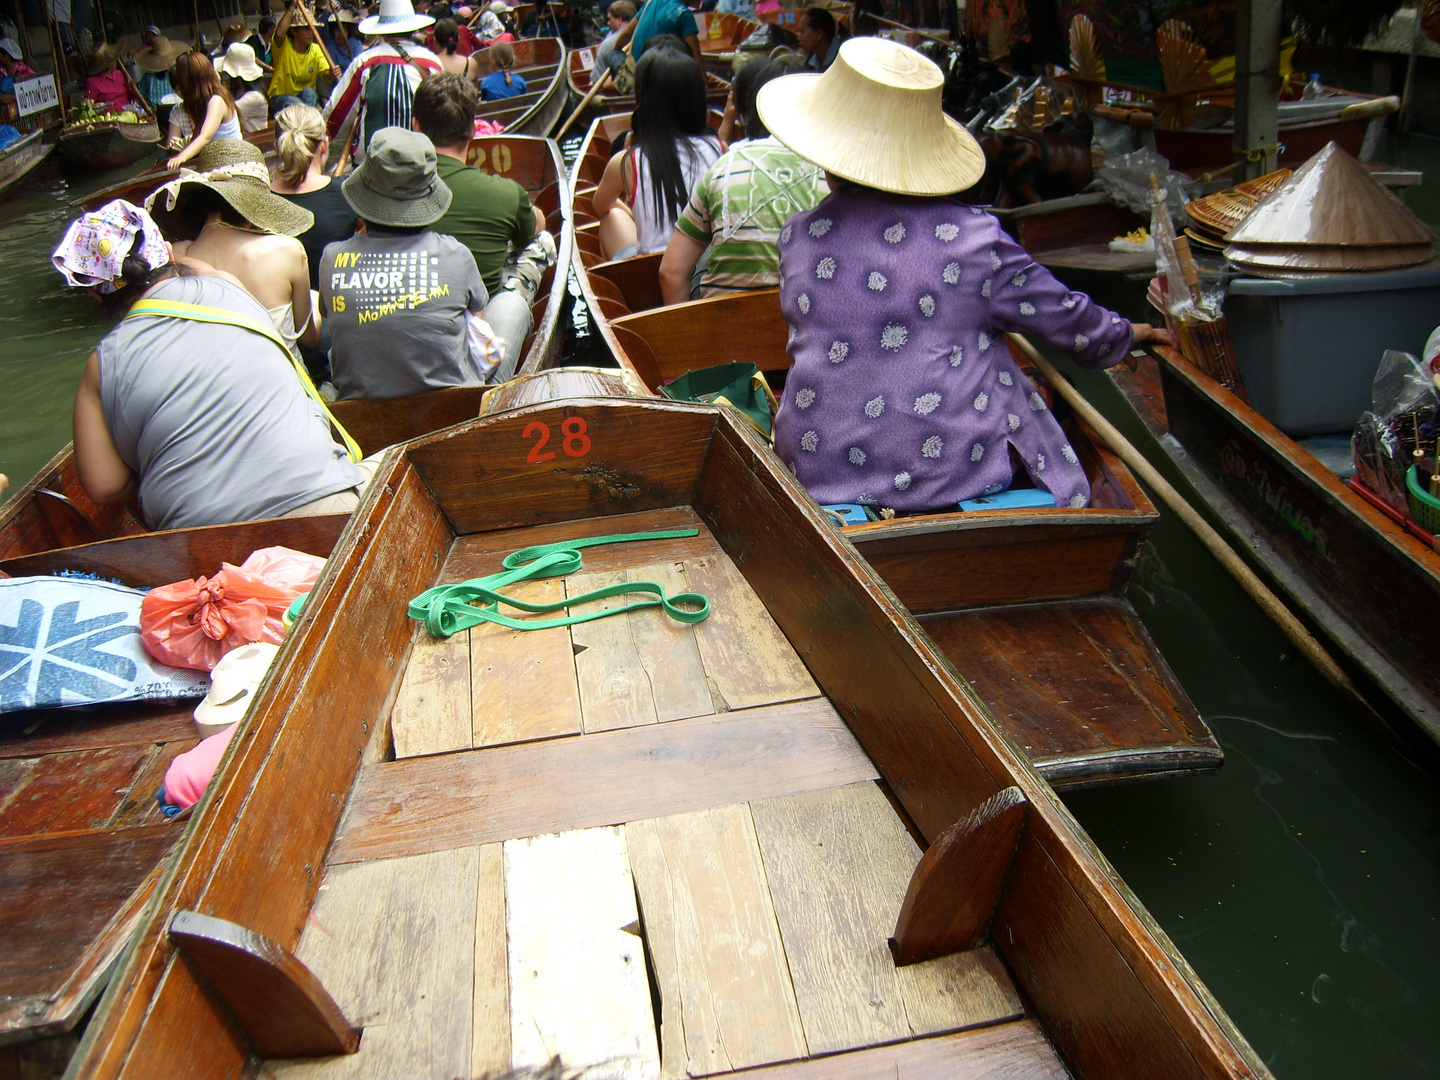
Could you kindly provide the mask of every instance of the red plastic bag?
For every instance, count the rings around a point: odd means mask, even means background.
[[[153,589],[143,600],[140,621],[142,645],[157,660],[168,665],[210,671],[226,653],[257,640],[279,644],[284,637],[283,614],[296,597],[311,590],[324,564],[324,559],[280,546],[255,551],[238,567],[226,562],[214,577],[182,581]]]

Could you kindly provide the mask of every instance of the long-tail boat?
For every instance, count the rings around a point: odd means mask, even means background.
[[[154,798],[172,759],[198,742],[191,701],[104,704],[80,709],[34,710],[0,716],[0,1076],[58,1077],[76,1041],[75,1027],[94,1002],[139,921],[159,879],[164,860],[184,831],[184,822],[166,820]],[[224,560],[238,564],[257,548],[280,545],[327,557],[348,520],[340,516],[272,520],[123,537],[54,552],[0,558],[0,577],[77,572],[144,588],[216,573]]]
[[[8,198],[15,192],[20,184],[30,173],[47,159],[56,146],[53,142],[44,142],[45,130],[37,128],[0,150],[0,199]]]
[[[138,205],[156,188],[178,176],[180,169],[170,169],[164,161],[160,161],[132,177],[71,201],[70,205],[92,211],[117,198],[125,199]],[[273,122],[256,132],[246,132],[243,139],[261,149],[266,155],[267,163],[273,166],[276,140],[276,129]]]
[[[567,86],[568,68],[566,47],[558,38],[519,39],[511,45],[515,52],[515,72],[526,80],[527,92],[514,97],[481,103],[476,112],[477,118],[501,125],[507,134],[544,137],[552,129],[568,99]],[[488,60],[488,48],[478,52],[484,75],[498,69]]]
[[[1085,509],[1002,510],[926,515],[847,526],[843,530],[941,647],[1040,771],[1055,786],[1085,786],[1218,767],[1223,753],[1165,662],[1125,595],[1142,544],[1159,515],[1126,467],[1078,421],[1070,420],[1067,431],[1089,474],[1093,503]],[[608,151],[606,132],[624,129],[628,117],[596,120],[571,173],[575,192],[576,274],[596,327],[619,364],[652,392],[684,372],[733,361],[749,361],[773,376],[789,369],[786,329],[775,289],[661,307],[657,255],[604,262],[588,201]]]
[[[474,1076],[550,1062],[604,1076],[717,1075],[763,1067],[762,1076],[1268,1077],[1269,1073],[1160,930],[930,641],[756,435],[727,409],[613,397],[552,402],[484,418],[399,448],[377,475],[200,806],[70,1066],[70,1075],[103,1080],[182,1071],[189,1077]],[[485,622],[440,640],[406,614],[422,591],[499,571],[506,553],[542,544],[573,572],[514,585],[516,599],[541,607],[625,583],[663,592],[680,621],[652,606],[588,622],[523,631]]]
[[[56,155],[62,165],[81,170],[98,172],[124,167],[155,153],[161,140],[161,133],[154,115],[146,114],[133,123],[102,119],[62,129],[58,137]]]
[[[712,12],[695,12],[703,63],[707,70],[728,79],[733,72],[737,47],[762,25],[760,22],[731,13]]]
[[[592,87],[592,69],[594,61],[594,47],[571,50],[568,59],[568,83],[576,101],[584,97]],[[593,106],[602,113],[630,112],[635,106],[634,95],[615,92],[612,85],[596,94],[593,100]],[[729,81],[711,71],[706,71],[707,103],[711,108],[723,110],[730,91]]]
[[[1440,666],[1435,659],[1435,642],[1440,639],[1440,558],[1433,539],[1358,486],[1351,486],[1245,402],[1166,346],[1134,372],[1111,372],[1114,380],[1193,488],[1273,584],[1344,657],[1408,717],[1411,727],[1397,725],[1392,734],[1423,757],[1433,760],[1440,737]]]

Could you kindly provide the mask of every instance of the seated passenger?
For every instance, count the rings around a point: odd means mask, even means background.
[[[120,320],[87,361],[75,402],[74,447],[77,474],[88,496],[99,504],[123,502],[137,494],[146,523],[155,530],[353,510],[366,477],[332,438],[323,406],[308,395],[262,308],[233,278],[204,266],[176,262],[155,221],[142,210],[118,199],[72,223],[52,260],[71,286],[90,288]]]
[[[229,45],[217,68],[227,81],[244,132],[260,131],[269,124],[269,109],[265,91],[264,73],[251,46],[242,42],[236,42]]]
[[[495,65],[497,70],[486,76],[480,81],[480,93],[482,101],[493,101],[517,96],[527,92],[527,83],[523,76],[512,72],[515,61],[513,46],[506,42],[497,42],[488,49],[489,58]]]
[[[968,131],[941,112],[942,72],[922,54],[887,40],[866,37],[845,42],[834,65],[823,75],[794,75],[771,81],[758,92],[758,112],[770,131],[795,152],[826,170],[833,193],[815,208],[790,218],[780,235],[781,307],[790,329],[791,368],[774,428],[774,450],[821,504],[859,503],[907,511],[935,511],[1012,486],[1012,448],[1035,485],[1047,489],[1061,506],[1084,507],[1089,501],[1088,477],[1061,427],[1012,359],[1003,335],[1009,330],[1033,333],[1088,368],[1104,368],[1125,361],[1132,343],[1167,339],[1165,332],[1129,322],[1061,284],[1005,233],[994,216],[946,196],[972,185],[984,171],[984,154]],[[866,139],[855,138],[854,116],[867,116]]]
[[[719,140],[708,126],[705,78],[699,66],[688,55],[666,49],[652,47],[636,67],[636,104],[630,149],[611,158],[593,197],[594,212],[600,219],[599,238],[608,258],[616,259],[665,250],[677,218],[706,169],[721,155]]]
[[[796,32],[800,47],[806,55],[805,68],[810,71],[824,72],[833,64],[842,42],[837,24],[833,16],[827,9],[812,7],[804,11],[797,23]]]
[[[734,86],[737,114],[748,138],[738,142],[712,165],[696,187],[676,225],[659,270],[663,302],[668,305],[692,300],[692,275],[704,254],[710,253],[699,283],[699,297],[773,287],[779,283],[778,236],[788,217],[815,206],[829,193],[821,171],[773,138],[755,113],[755,95],[762,85],[792,70],[777,60],[754,60],[739,71]]]
[[[174,84],[182,103],[172,110],[166,146],[174,150],[183,141],[183,149],[167,161],[168,168],[176,168],[190,161],[213,140],[238,140],[242,138],[238,112],[233,99],[223,85],[209,58],[203,52],[191,51],[180,56],[173,70]],[[188,120],[188,130],[183,130],[179,122],[182,117]]]
[[[233,275],[266,310],[274,326],[293,352],[298,339],[315,345],[321,333],[310,291],[310,280],[305,249],[295,237],[314,226],[314,214],[271,192],[263,152],[242,140],[226,139],[211,143],[193,160],[195,170],[165,184],[146,199],[146,208],[176,244],[176,253]]]
[[[322,310],[328,315],[333,342],[331,357],[334,384],[340,398],[393,398],[454,386],[482,384],[489,373],[472,361],[467,332],[467,312],[479,317],[486,307],[487,293],[473,256],[459,241],[432,228],[453,202],[451,191],[437,176],[435,147],[424,135],[398,128],[383,128],[373,138],[365,162],[343,181],[344,194],[363,224],[363,231],[346,241],[329,245],[323,255],[320,276]]]
[[[473,255],[490,298],[485,317],[493,332],[505,341],[501,370],[495,376],[499,381],[509,377],[533,324],[531,309],[545,268],[556,260],[554,239],[545,231],[546,219],[531,203],[525,189],[513,180],[491,175],[464,162],[477,102],[474,86],[461,76],[448,74],[428,78],[415,93],[413,126],[435,144],[438,175],[455,196],[444,216],[433,226],[436,232],[457,238]]]
[[[105,109],[118,112],[128,108],[132,97],[126,76],[119,66],[120,46],[107,44],[96,48],[92,54],[89,67],[90,73],[85,82],[85,97]]]
[[[288,106],[275,117],[277,135],[276,148],[277,161],[270,183],[271,190],[295,205],[312,213],[315,219],[312,227],[296,236],[305,249],[310,275],[310,288],[318,290],[320,259],[327,244],[347,239],[354,235],[358,218],[344,196],[340,182],[323,172],[330,145],[323,116],[317,108],[301,104]]]
[[[628,0],[614,0],[607,10],[607,24],[609,32],[596,48],[592,78],[598,79],[606,70],[612,68],[611,56],[615,56],[614,67],[618,67],[625,57],[624,50],[616,45],[621,32],[635,16],[636,11],[635,4]]]

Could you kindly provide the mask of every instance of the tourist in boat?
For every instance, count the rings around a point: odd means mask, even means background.
[[[319,79],[326,74],[337,81],[341,76],[340,69],[327,63],[324,51],[315,39],[315,34],[305,17],[297,15],[297,5],[305,0],[289,0],[287,7],[277,23],[273,39],[272,60],[273,73],[268,93],[272,115],[292,104],[302,103],[314,106],[319,104]]]
[[[151,26],[146,28],[143,37],[144,47],[135,54],[134,63],[140,74],[137,87],[145,101],[153,108],[161,104],[174,103],[178,98],[170,77],[171,70],[178,58],[188,50],[184,45],[171,41],[159,33],[158,28]]]
[[[971,186],[984,171],[984,155],[969,132],[941,112],[942,72],[913,49],[877,37],[847,40],[828,72],[787,76],[762,86],[756,103],[763,122],[785,145],[826,171],[833,193],[816,207],[790,219],[780,234],[781,306],[790,330],[791,367],[775,426],[775,451],[821,504],[860,503],[906,511],[936,511],[1013,486],[1012,455],[1020,462],[1020,479],[1049,490],[1059,505],[1086,506],[1090,497],[1086,474],[1059,424],[1010,356],[1005,331],[1033,333],[1090,369],[1125,362],[1133,342],[1165,340],[1165,332],[1130,323],[1060,283],[1005,233],[994,216],[946,196]]]
[[[276,24],[276,20],[267,14],[259,22],[255,31],[246,41],[254,51],[257,59],[267,70],[271,68],[272,46]]]
[[[708,125],[704,74],[690,56],[665,49],[653,49],[637,64],[635,117],[630,148],[610,159],[593,198],[594,211],[600,219],[599,238],[608,258],[615,259],[665,250],[676,220],[699,179],[721,153],[720,143]]]
[[[324,168],[330,146],[322,114],[311,106],[291,105],[276,116],[278,162],[271,176],[270,186],[272,191],[313,215],[314,224],[296,237],[305,249],[310,275],[310,287],[317,290],[320,259],[326,245],[350,238],[355,232],[357,215],[345,198],[339,182],[325,173]]]
[[[444,72],[461,76],[473,82],[477,77],[480,69],[478,59],[469,53],[461,51],[461,38],[460,29],[453,19],[444,18],[437,21],[433,36],[436,42],[435,51]]]
[[[365,161],[343,182],[343,191],[364,227],[348,241],[330,245],[323,254],[320,276],[322,310],[328,318],[333,341],[331,361],[335,391],[340,398],[394,398],[452,386],[480,385],[489,373],[471,358],[469,317],[480,318],[489,298],[473,256],[457,239],[433,231],[454,197],[437,173],[435,148],[425,135],[400,128],[385,128],[375,134]],[[422,279],[412,267],[427,267]]]
[[[120,321],[89,357],[77,392],[74,415],[74,449],[77,474],[89,498],[102,505],[138,498],[146,523],[155,530],[208,525],[272,517],[344,512],[355,507],[365,476],[333,439],[320,404],[308,397],[285,350],[273,339],[265,311],[234,278],[197,263],[176,259],[153,219],[141,209],[119,199],[73,223],[52,258],[70,285],[91,289]],[[164,307],[153,312],[135,308],[142,299]]]
[[[678,220],[658,272],[664,304],[670,305],[692,300],[692,275],[704,255],[709,256],[698,284],[700,298],[776,286],[779,280],[778,236],[789,216],[813,207],[828,195],[823,173],[772,136],[755,113],[755,97],[761,86],[793,70],[777,60],[752,60],[736,77],[734,91],[739,121],[749,137],[734,145],[707,170]]]
[[[85,83],[85,97],[110,111],[123,111],[129,108],[132,95],[127,77],[120,66],[120,49],[118,45],[105,44],[95,49],[91,55],[90,72]]]
[[[177,168],[189,161],[214,140],[238,140],[243,138],[234,101],[223,85],[208,56],[196,49],[181,55],[173,70],[175,86],[181,98],[181,107],[172,110],[169,126],[167,145],[173,147],[183,144],[183,149],[167,161],[168,168]]]
[[[313,226],[314,215],[269,190],[270,177],[261,151],[247,142],[231,139],[212,142],[193,161],[193,171],[165,184],[147,199],[146,208],[175,242],[176,253],[200,261],[233,275],[267,311],[276,331],[294,353],[298,339],[317,344],[320,332],[310,291],[310,280],[305,249],[295,237]]]
[[[345,8],[339,8],[331,14],[322,31],[325,45],[334,64],[343,70],[364,51],[364,41],[356,31],[357,19],[353,12]]]
[[[491,101],[514,97],[527,92],[527,83],[523,76],[513,72],[515,57],[513,46],[506,42],[499,42],[489,47],[489,57],[498,69],[480,80],[481,101]]]
[[[806,55],[805,69],[822,73],[833,64],[841,44],[841,39],[838,26],[832,14],[823,8],[811,7],[803,12],[796,25],[796,32],[800,47]]]
[[[369,142],[377,131],[389,127],[411,127],[413,95],[423,79],[443,70],[435,54],[413,42],[412,34],[434,24],[431,16],[416,14],[408,0],[381,0],[380,13],[363,20],[357,28],[360,34],[379,39],[347,67],[324,108],[329,136],[335,139],[358,111],[359,119],[353,139],[353,159],[357,165],[365,159]]]
[[[243,131],[248,132],[260,131],[268,125],[269,119],[268,103],[265,91],[264,72],[256,59],[253,47],[242,42],[234,42],[228,48],[217,69],[228,81],[228,88],[234,101]]]
[[[622,31],[635,16],[635,5],[629,0],[616,0],[607,9],[607,22],[609,32],[596,48],[592,78],[598,78],[607,70],[611,70],[623,62],[624,56],[623,48],[617,46],[617,42]],[[613,64],[611,60],[612,55],[617,58]]]
[[[613,48],[622,49],[633,40],[632,56],[638,62],[652,46],[653,38],[664,35],[672,35],[683,41],[698,66],[703,64],[697,25],[692,11],[679,0],[647,0],[635,20],[623,29],[617,37]]]
[[[433,226],[436,232],[456,238],[474,257],[489,296],[485,317],[493,332],[505,341],[502,363],[512,367],[533,324],[531,309],[544,271],[556,258],[554,239],[547,232],[544,214],[532,205],[525,189],[511,179],[492,175],[465,163],[478,98],[473,84],[459,75],[445,74],[426,80],[417,91],[414,106],[414,127],[433,142],[437,156],[437,173],[454,197],[447,211]]]
[[[445,46],[442,40],[442,27],[448,22],[455,26],[453,55],[463,58],[469,58],[478,46],[478,41],[468,25],[468,17],[451,12],[447,5],[439,5],[432,8],[429,14],[437,21],[425,39],[425,46],[444,60]],[[443,31],[443,38],[447,40],[451,37],[446,27]]]
[[[475,27],[475,35],[480,45],[489,45],[499,41],[514,41],[515,37],[508,20],[514,8],[501,0],[496,0],[483,10]]]

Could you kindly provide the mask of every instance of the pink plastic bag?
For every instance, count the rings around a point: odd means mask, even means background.
[[[476,118],[474,128],[474,137],[479,137],[489,135],[497,135],[503,133],[506,126],[500,123],[483,118]]]
[[[182,581],[154,589],[143,599],[140,619],[142,645],[150,655],[163,664],[209,671],[231,650],[258,641],[280,644],[284,637],[283,614],[296,597],[311,590],[324,564],[324,559],[280,546],[254,551],[239,568],[226,562],[214,577]]]
[[[204,739],[192,749],[176,756],[167,770],[164,782],[164,800],[183,809],[193,806],[203,794],[239,725],[236,723],[217,733]]]

